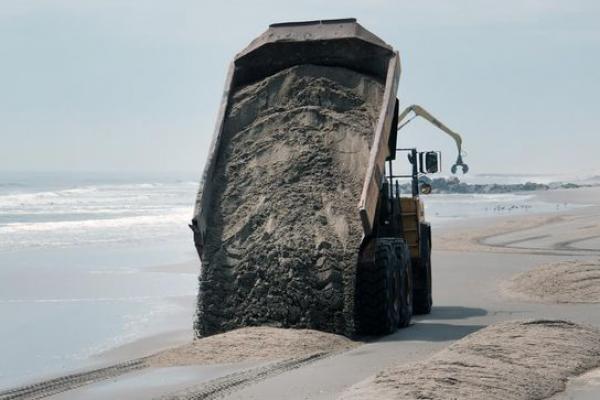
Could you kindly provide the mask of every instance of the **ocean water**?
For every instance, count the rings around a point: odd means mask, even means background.
[[[188,224],[192,215],[197,186],[196,177],[187,176],[79,174],[78,173],[0,173],[0,389],[90,366],[94,354],[143,337],[175,330],[192,328],[193,312],[182,304],[182,299],[196,295],[198,273],[175,273],[154,267],[193,261],[198,262]],[[424,195],[428,219],[436,226],[464,218],[550,211],[566,206],[541,202],[531,194],[467,195]],[[490,177],[473,178],[485,181]]]
[[[0,251],[32,248],[63,247],[82,245],[126,242],[130,244],[154,242],[172,239],[187,231],[186,225],[191,217],[194,194],[197,189],[197,182],[180,180],[142,181],[117,179],[111,182],[106,178],[56,178],[50,182],[41,182],[42,176],[25,179],[7,181],[0,185]]]
[[[13,173],[0,176],[0,389],[91,365],[91,355],[143,337],[179,329],[191,329],[193,315],[182,301],[197,293],[197,274],[168,272],[153,267],[177,264],[197,259],[188,224],[191,218],[197,185],[193,180],[177,177],[88,175]]]

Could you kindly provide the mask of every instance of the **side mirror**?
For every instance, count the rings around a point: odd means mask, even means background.
[[[420,172],[426,174],[430,174],[440,172],[441,168],[441,152],[435,151],[429,151],[427,152],[423,152],[419,153],[420,168]]]

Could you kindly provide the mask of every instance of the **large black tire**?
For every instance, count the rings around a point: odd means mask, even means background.
[[[413,294],[414,314],[422,315],[430,313],[432,308],[432,286],[431,263],[431,230],[428,224],[421,224],[420,251],[420,258],[414,261],[415,278]]]
[[[413,274],[409,246],[402,240],[396,242],[396,255],[400,268],[401,290],[399,294],[399,316],[398,327],[402,328],[409,326],[412,318],[414,305],[413,298]]]
[[[411,298],[402,294],[406,285],[405,276],[402,272],[403,266],[398,254],[402,252],[401,248],[406,246],[401,239],[389,238],[377,238],[372,245],[374,254],[372,261],[359,263],[357,272],[356,291],[356,316],[357,332],[362,335],[383,335],[392,333],[400,326],[406,326],[406,316],[407,310],[404,304],[406,298]]]

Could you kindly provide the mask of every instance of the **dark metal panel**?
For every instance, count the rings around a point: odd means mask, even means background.
[[[377,77],[382,81],[386,80],[388,60],[394,55],[393,48],[378,37],[365,29],[353,19],[294,22],[271,25],[269,29],[253,41],[237,55],[234,62],[236,68],[234,82],[234,86],[241,86],[254,82],[291,66],[302,64],[313,64],[344,67]]]

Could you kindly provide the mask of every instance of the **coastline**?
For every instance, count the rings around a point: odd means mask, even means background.
[[[68,316],[65,326],[80,326],[79,330],[94,329],[99,320],[91,313],[95,310],[111,310],[112,315],[125,314],[120,320],[104,321],[112,323],[108,332],[114,332],[113,336],[96,336],[88,340],[89,345],[76,347],[79,343],[58,342],[66,351],[77,352],[74,356],[64,353],[64,362],[38,365],[35,355],[30,356],[17,349],[21,355],[16,359],[17,355],[6,358],[2,361],[8,369],[14,360],[18,361],[21,370],[27,373],[15,374],[5,369],[1,380],[0,389],[23,385],[64,375],[102,367],[146,356],[158,351],[189,342],[193,338],[192,328],[196,299],[195,290],[199,263],[194,260],[176,263],[166,263],[141,267],[139,262],[125,265],[136,265],[132,268],[126,267],[117,259],[109,264],[97,262],[97,266],[83,268],[80,276],[90,281],[90,285],[100,285],[95,292],[83,293],[77,298],[59,297],[60,293],[49,295],[44,299],[22,299],[17,303],[13,300],[0,305],[4,307],[42,307],[42,311],[48,308],[54,309],[81,310]],[[52,349],[52,345],[62,336],[68,341],[56,326],[57,332],[45,340],[40,337],[42,331],[35,330],[29,334],[34,339],[19,339],[23,345]],[[107,293],[103,287],[114,286],[122,288],[112,293]],[[178,288],[184,289],[182,294],[177,294]],[[85,320],[91,320],[93,325],[86,324]],[[139,286],[149,285],[147,290]],[[78,259],[72,262],[80,265]]]
[[[189,343],[194,337],[192,327],[196,304],[196,295],[186,295],[166,298],[170,302],[179,306],[180,310],[175,318],[180,322],[176,325],[190,325],[186,328],[176,329],[139,337],[133,341],[127,342],[91,355],[89,360],[100,362],[100,365],[108,365],[122,362],[133,359],[142,358],[167,349]],[[195,260],[191,260],[186,262],[167,264],[142,268],[143,272],[167,273],[172,274],[195,274],[196,278],[199,271],[199,262]]]
[[[155,334],[140,337],[134,340],[94,354],[90,356],[90,359],[99,361],[104,364],[112,364],[122,362],[127,360],[145,357],[160,351],[170,348],[182,345],[189,342],[194,338],[193,331],[193,320],[195,312],[196,302],[196,295],[187,295],[183,296],[169,297],[168,301],[178,305],[180,308],[178,319],[180,321],[179,326],[186,325],[190,327],[172,330],[168,330]],[[185,262],[161,265],[143,268],[142,271],[147,272],[152,272],[176,274],[193,274],[197,278],[199,271],[199,261],[193,260]]]
[[[549,260],[596,257],[594,252],[585,252],[578,248],[556,249],[554,244],[564,241],[565,235],[586,236],[591,231],[599,228],[600,188],[585,188],[545,192],[536,194],[545,201],[566,202],[587,205],[556,212],[531,213],[527,215],[495,216],[463,219],[440,227],[434,224],[435,299],[433,312],[430,316],[414,317],[414,326],[370,343],[362,344],[355,349],[315,363],[319,375],[328,376],[328,381],[318,380],[309,391],[315,399],[332,399],[351,385],[378,371],[384,365],[402,360],[417,360],[430,355],[456,340],[489,324],[517,317],[539,317],[568,318],[583,323],[599,326],[600,322],[590,311],[589,305],[555,305],[538,304],[502,296],[500,282]],[[144,395],[155,396],[188,388],[195,383],[194,376],[227,376],[240,368],[256,368],[258,364],[217,364],[210,366],[201,363],[183,367],[155,367],[116,378],[110,382],[121,382],[120,386],[112,383],[95,382],[90,387],[63,393],[58,399],[76,398],[79,394],[93,399],[100,392],[118,397],[142,382],[148,383],[160,375],[162,383],[143,391]],[[145,336],[94,355],[90,360],[95,366],[106,366],[146,357],[157,352],[189,345],[193,340],[191,326],[189,330],[175,329]],[[287,374],[242,389],[230,398],[277,398],[286,380],[297,375]],[[196,274],[198,265],[192,261],[141,268],[141,272],[173,274]],[[180,323],[193,320],[195,295],[169,297],[169,301],[176,302],[181,308]],[[469,242],[469,246],[453,248],[452,243]],[[408,341],[410,352],[405,345],[399,346],[397,340]],[[456,238],[454,242],[447,240],[448,236]],[[308,395],[299,392],[295,398]],[[299,368],[298,379],[304,378]]]

